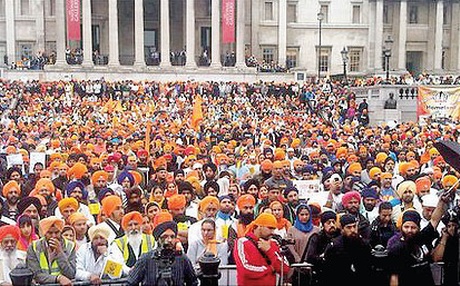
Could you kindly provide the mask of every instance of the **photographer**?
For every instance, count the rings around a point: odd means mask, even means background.
[[[149,252],[141,257],[130,271],[127,284],[130,285],[139,285],[140,282],[144,285],[166,285],[171,286],[194,285],[198,285],[198,281],[191,262],[187,256],[177,249],[177,223],[173,221],[165,221],[158,224],[154,229],[153,234],[158,245],[158,248]]]
[[[234,251],[234,255],[237,268],[237,277],[238,285],[258,285],[269,286],[276,285],[276,274],[288,274],[289,268],[286,260],[283,259],[278,245],[275,241],[270,240],[277,226],[276,218],[272,214],[262,213],[248,226],[246,236],[238,239]]]

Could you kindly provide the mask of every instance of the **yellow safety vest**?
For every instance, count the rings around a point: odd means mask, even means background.
[[[115,240],[115,242],[123,254],[125,264],[128,261],[129,257],[128,242],[127,237],[126,235],[122,237]],[[147,235],[143,233],[142,236],[141,250],[141,254],[144,254],[152,250],[154,245],[154,241],[152,236],[151,235]],[[139,251],[134,249],[133,249],[133,251]]]
[[[57,276],[61,274],[61,272],[59,266],[57,262],[57,259],[54,259],[51,264],[51,269],[50,267],[48,259],[45,253],[42,249],[39,254],[39,260],[40,268],[47,271],[50,275],[55,276]],[[73,250],[74,246],[73,242],[64,239],[64,245],[65,249],[67,249],[69,253]],[[37,243],[43,240],[39,240],[37,241],[33,241],[32,246],[33,249],[36,254],[37,252]]]

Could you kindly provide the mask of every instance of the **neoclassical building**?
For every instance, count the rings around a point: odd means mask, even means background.
[[[411,71],[416,73],[424,70],[436,73],[460,73],[460,2],[455,0],[234,0],[235,43],[224,43],[222,39],[223,3],[228,0],[0,0],[0,57],[9,62],[34,55],[39,51],[56,52],[56,67],[66,67],[65,54],[67,47],[79,47],[83,49],[83,68],[93,69],[92,53],[96,50],[108,58],[108,67],[113,68],[120,66],[146,67],[147,58],[155,51],[162,55],[158,66],[166,69],[171,67],[169,52],[186,50],[187,58],[183,69],[196,69],[201,57],[206,49],[211,66],[198,68],[220,69],[227,54],[235,53],[235,68],[245,68],[245,57],[253,55],[260,61],[275,62],[283,65],[287,62],[295,68],[313,75],[319,71],[324,74],[337,74],[343,72],[343,61],[341,52],[344,48],[348,52],[347,73],[353,75],[382,73],[384,67],[384,52],[391,49],[388,68],[393,72]],[[81,41],[69,41],[67,36],[66,17],[69,2],[80,4]]]

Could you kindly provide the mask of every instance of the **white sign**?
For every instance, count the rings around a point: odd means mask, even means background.
[[[23,159],[22,154],[11,154],[6,157],[7,159],[7,168],[10,168],[14,166],[20,166],[22,171],[22,174],[24,174],[25,169],[24,171]]]
[[[318,193],[320,190],[320,180],[294,180],[293,183],[295,187],[299,190],[299,198],[302,199],[307,199],[311,197],[313,193]]]
[[[29,156],[30,158],[29,172],[30,174],[34,173],[34,170],[33,170],[36,163],[42,163],[45,168],[46,166],[46,154],[41,152],[31,152]]]

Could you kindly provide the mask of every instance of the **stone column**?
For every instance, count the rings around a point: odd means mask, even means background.
[[[135,60],[134,65],[138,67],[145,66],[145,62],[144,41],[144,13],[143,4],[144,0],[134,0],[135,9]]]
[[[196,68],[196,64],[195,55],[196,55],[195,48],[195,0],[186,0],[186,53],[187,57],[186,58],[186,68]]]
[[[56,12],[55,16],[56,22],[56,66],[63,65],[67,65],[65,56],[66,44],[66,37],[65,30],[66,26],[65,17],[66,12],[65,9],[65,0],[56,0]]]
[[[221,56],[220,45],[221,40],[220,39],[220,28],[221,30],[220,21],[220,0],[212,0],[212,9],[211,24],[212,34],[211,38],[212,42],[211,55],[211,67],[218,68],[222,67],[220,56]]]
[[[438,0],[437,2],[436,9],[436,16],[435,35],[434,44],[435,42],[434,57],[434,70],[438,72],[442,70],[442,52],[443,30],[443,8],[444,10],[443,2],[442,0]]]
[[[33,11],[32,12],[36,14],[36,50],[39,51],[44,51],[45,49],[45,22],[44,17],[45,19],[44,12],[45,12],[44,5],[44,0],[35,0],[30,3],[32,6]]]
[[[406,70],[406,52],[407,30],[407,0],[401,0],[400,5],[400,11],[399,32],[399,41],[398,54],[399,52],[398,59],[398,69],[401,70]]]
[[[160,4],[161,32],[161,58],[160,67],[167,67],[171,66],[170,57],[170,43],[169,10],[169,0],[161,0]]]
[[[279,0],[279,4],[278,9],[279,9],[278,30],[278,64],[282,66],[286,65],[287,33],[287,5],[286,0]]]
[[[120,66],[119,57],[119,52],[118,29],[118,0],[108,0],[109,22],[109,59],[108,66]]]
[[[460,70],[460,34],[458,33],[453,33],[453,36],[455,36],[455,41],[456,45],[455,46],[456,48],[454,53],[456,53],[457,57],[457,61],[456,68],[458,73]],[[458,15],[459,12],[460,14],[460,3],[456,2],[455,1],[452,5],[452,15]],[[460,17],[452,17],[452,27],[454,31],[454,28],[460,29]],[[452,64],[452,69],[455,69],[455,64]]]
[[[82,66],[89,67],[93,67],[92,54],[92,19],[91,4],[91,0],[82,0],[82,18],[83,24],[82,22],[83,38],[83,61]]]
[[[15,24],[15,17],[14,4],[14,0],[6,0],[5,3],[6,30],[6,53],[8,57],[8,66],[12,61],[16,62],[16,47]],[[2,61],[3,63],[3,59],[1,59]]]
[[[236,45],[236,62],[235,67],[240,68],[244,68],[246,67],[245,62],[245,0],[237,0],[237,10]]]
[[[367,35],[367,44],[369,48],[369,52],[367,54],[367,71],[371,73],[375,72],[375,65],[373,64],[374,60],[374,54],[372,53],[372,49],[375,53],[375,37],[374,33],[375,29],[375,2],[370,1],[368,4],[369,9],[368,14],[369,27]]]
[[[376,10],[375,31],[375,44],[374,65],[374,69],[377,70],[382,70],[382,57],[383,35],[383,0],[376,0]]]

